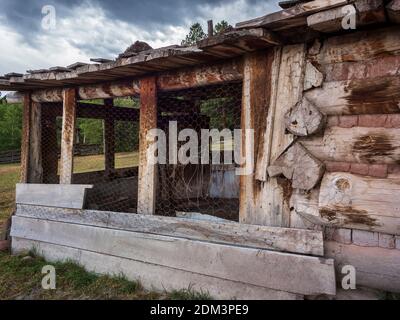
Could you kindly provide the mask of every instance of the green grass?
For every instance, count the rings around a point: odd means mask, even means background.
[[[5,165],[0,165],[0,224],[8,218],[13,212],[15,205],[15,184],[19,182],[20,178],[20,164],[7,164]],[[94,155],[90,156],[74,157],[74,173],[78,173],[98,171],[104,170],[104,155]],[[139,157],[138,152],[132,152],[128,153],[117,153],[115,157],[115,168],[126,168],[138,166],[138,159]]]
[[[130,300],[152,300],[156,299],[171,300],[207,300],[211,298],[207,293],[194,291],[190,288],[177,291],[160,293],[144,290],[140,283],[135,281],[129,281],[125,276],[121,275],[112,276],[100,275],[87,271],[82,267],[72,262],[62,262],[48,263],[34,252],[16,256],[12,256],[7,253],[0,253],[0,300],[23,299],[52,300],[69,299],[96,299],[109,300],[113,299]],[[41,273],[42,267],[49,264],[54,265],[56,272],[56,290],[44,290],[41,286],[41,282],[44,275]]]

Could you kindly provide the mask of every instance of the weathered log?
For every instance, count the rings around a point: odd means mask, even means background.
[[[42,115],[41,107],[40,103],[32,102],[31,108],[30,121],[31,122],[30,127],[29,157],[28,179],[29,183],[42,183],[43,181],[42,151],[42,141],[41,137],[42,133],[41,119]]]
[[[60,184],[72,184],[73,168],[74,146],[75,137],[76,113],[76,93],[75,89],[64,89],[63,96],[63,119],[62,124],[61,145],[60,168]]]
[[[217,84],[223,82],[241,81],[243,77],[243,65],[241,60],[233,60],[221,64],[209,65],[192,68],[182,69],[184,70],[162,73],[157,78],[157,86],[160,91],[166,91],[179,90],[187,88],[200,87],[198,86]]]
[[[360,114],[375,114],[400,113],[400,76],[384,77],[345,81],[325,82],[321,88],[316,88],[308,91],[304,94],[306,98],[316,106],[323,113],[327,115]]]
[[[318,108],[307,100],[307,98],[304,98],[292,108],[288,112],[285,116],[285,121],[286,129],[293,134],[297,136],[309,136],[314,134],[318,132],[323,128],[325,123],[325,119],[324,115],[320,112]]]
[[[155,214],[156,189],[157,173],[157,164],[150,157],[156,154],[149,152],[155,142],[156,144],[155,137],[151,140],[148,134],[151,129],[157,128],[157,94],[156,77],[150,77],[141,80],[140,83],[141,92],[140,107],[140,124],[139,147],[139,167],[138,190],[138,205],[137,212],[140,214]]]
[[[395,54],[399,52],[400,48],[400,34],[398,26],[363,31],[332,37],[326,39],[320,53],[315,57],[317,63],[321,65],[326,64],[342,62],[351,62],[369,60],[381,56],[385,53],[390,54],[390,53]]]
[[[130,81],[123,81],[107,84],[103,84],[87,86],[82,86],[78,88],[78,99],[82,100],[99,99],[106,99],[115,97],[138,96],[140,92],[139,81],[135,80]]]
[[[309,60],[306,65],[305,75],[304,84],[304,91],[314,88],[320,87],[322,85],[324,78],[324,76]]]
[[[400,23],[400,1],[398,0],[394,0],[388,4],[386,8],[387,10],[388,16],[390,21],[396,23]]]
[[[379,231],[390,234],[400,234],[399,224],[400,220],[400,198],[392,195],[400,193],[400,180],[395,178],[379,179],[354,175],[347,173],[329,173],[324,176],[321,185],[319,200],[319,210],[321,218],[329,224],[338,226],[345,226],[348,228]]]
[[[344,30],[343,24],[343,20],[354,12],[355,23],[356,23],[355,27],[358,27],[370,24],[384,22],[386,19],[385,14],[384,5],[382,0],[359,0],[354,3],[332,9],[316,13],[307,17],[307,25],[314,30],[322,32],[335,32]]]
[[[397,164],[400,160],[400,128],[377,128],[355,127],[351,128],[329,127],[325,131],[323,136],[318,136],[300,139],[301,143],[306,147],[309,152],[323,161],[334,161],[355,163],[378,164]]]
[[[163,73],[158,76],[157,81],[158,90],[163,91],[167,91],[178,90],[206,85],[210,85],[225,82],[232,82],[242,80],[242,63],[240,59],[236,59],[227,62],[204,66],[191,68]],[[130,80],[128,81],[118,81],[92,85],[83,85],[78,87],[77,98],[79,100],[104,99],[116,97],[134,96],[138,96],[140,92],[139,80]],[[32,100],[35,102],[63,102],[63,88],[55,88],[53,89],[37,90],[32,93]],[[14,102],[19,102],[19,100],[14,100]]]
[[[292,180],[292,186],[294,189],[309,190],[313,189],[318,184],[324,173],[325,168],[323,163],[313,156],[299,143],[295,143],[280,157],[268,168],[268,172],[271,177],[275,177],[283,174],[287,179]]]

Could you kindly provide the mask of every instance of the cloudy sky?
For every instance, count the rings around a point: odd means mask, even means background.
[[[147,41],[153,48],[174,44],[178,44],[184,39],[191,24],[195,22],[200,22],[206,30],[207,19],[213,19],[215,23],[223,19],[233,25],[237,22],[261,16],[280,9],[277,5],[278,0],[139,0],[28,0],[0,0],[0,33],[1,37],[0,60],[0,75],[13,71],[22,73],[29,69],[47,68],[53,66],[65,66],[78,61],[88,62],[90,58],[100,57],[105,58],[113,58],[136,40]],[[48,28],[49,16],[45,6],[55,7],[55,28]]]

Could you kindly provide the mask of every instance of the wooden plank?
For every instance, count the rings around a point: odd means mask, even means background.
[[[293,7],[258,18],[242,22],[236,24],[236,28],[246,28],[265,27],[268,29],[273,29],[286,24],[287,28],[291,27],[297,27],[299,18],[306,16],[319,11],[328,9],[339,6],[348,4],[348,0],[315,0],[313,1],[304,3],[300,3]],[[304,25],[306,25],[306,22],[304,18]]]
[[[400,76],[394,76],[388,77],[370,78],[357,80],[343,81],[325,82],[321,88],[317,88],[310,90],[305,93],[305,97],[317,107],[323,113],[327,115],[360,114],[377,114],[400,113],[399,105],[400,101]]]
[[[31,96],[29,93],[25,93],[23,97],[23,110],[22,121],[21,154],[21,174],[20,183],[27,183],[29,179],[29,161],[30,145],[30,141],[31,107],[32,102],[31,100]]]
[[[390,21],[396,23],[400,23],[400,1],[398,0],[393,0],[386,7],[388,15]]]
[[[330,241],[326,241],[325,245],[327,256],[335,259],[335,266],[338,274],[340,276],[343,266],[348,265],[354,266],[356,269],[356,276],[357,286],[363,286],[391,292],[400,292],[400,250],[393,250],[381,248],[362,247],[354,245],[348,245]]]
[[[71,260],[83,266],[88,270],[100,274],[123,274],[129,279],[133,281],[139,281],[144,288],[161,292],[186,289],[190,287],[194,290],[208,293],[212,298],[219,299],[236,299],[240,300],[244,299],[265,300],[295,300],[302,299],[302,296],[281,291],[274,290],[242,283],[235,281],[231,281],[199,274],[156,265],[134,260],[115,257],[99,253],[82,250],[35,241],[17,238],[13,238],[12,248],[14,253],[23,252],[34,248],[49,261],[62,261]]]
[[[149,152],[156,142],[154,138],[149,140],[148,133],[151,129],[157,128],[157,86],[155,77],[150,77],[140,81],[141,94],[140,95],[140,124],[139,147],[139,169],[138,192],[138,205],[137,212],[140,214],[155,214],[155,210],[157,173],[157,165],[151,157],[155,157],[154,153]]]
[[[309,152],[319,159],[325,161],[332,161],[356,163],[375,164],[397,164],[400,160],[400,128],[371,128],[363,127],[343,128],[335,126],[326,129],[323,136],[318,136],[299,139]]]
[[[348,8],[351,7],[354,11],[356,15],[356,28],[367,25],[385,22],[386,20],[384,5],[382,0],[359,0],[351,5],[347,4],[347,5],[316,13],[307,17],[307,25],[314,30],[327,33],[340,31],[344,31],[342,23],[343,21],[350,12]]]
[[[75,89],[71,88],[69,89],[64,89],[63,96],[63,118],[62,125],[61,146],[60,169],[60,184],[72,184],[73,168],[74,146],[75,135],[76,115],[76,93]]]
[[[332,223],[338,220],[343,220],[348,227],[358,226],[354,229],[379,230],[391,234],[400,234],[400,202],[399,198],[395,196],[400,190],[400,180],[397,178],[392,178],[380,179],[363,176],[359,176],[347,173],[329,173],[324,176],[321,185],[319,199],[319,211],[322,218]],[[381,226],[385,226],[384,219],[385,217],[389,218],[396,223],[388,230],[382,230]]]
[[[114,123],[113,110],[114,106],[113,99],[106,99],[104,102],[106,110],[106,116],[104,120],[104,137],[105,169],[105,173],[108,177],[114,171],[115,167],[115,132]]]
[[[130,231],[171,236],[217,243],[236,245],[253,248],[259,248],[268,250],[323,256],[323,240],[322,233],[318,231],[313,231],[240,224],[232,222],[224,223],[213,221],[203,221],[157,216],[142,215],[125,213],[87,210],[74,210],[58,208],[41,207],[26,205],[17,205],[17,215],[26,217],[71,223],[96,226]]]
[[[93,227],[25,218],[13,216],[11,236],[15,237],[61,245],[149,263],[220,278],[264,287],[277,290],[308,295],[319,294],[335,294],[336,287],[333,260],[327,260],[320,258],[231,246],[175,238]],[[107,239],[107,242],[99,242],[98,239]],[[251,268],[251,272],[242,272]],[[291,268],[281,268],[286,265]]]
[[[259,153],[263,154],[264,142],[265,134],[270,104],[270,95],[271,89],[269,81],[272,67],[275,56],[274,50],[270,50],[266,52],[259,52],[245,56],[244,69],[242,108],[241,122],[242,136],[242,155],[246,157],[246,163],[242,164],[242,169],[250,172],[243,173],[240,178],[240,209],[239,218],[242,223],[255,224],[263,220],[262,212],[258,212],[256,199],[259,197],[259,190],[261,187],[261,182],[255,180],[254,168],[254,159]],[[248,136],[252,129],[254,133],[254,137]]]
[[[29,183],[42,183],[43,179],[42,153],[41,146],[42,148],[41,139],[42,130],[41,123],[41,119],[42,115],[41,104],[33,102],[31,105],[30,123],[30,135],[29,158],[29,168],[28,179]]]
[[[34,205],[54,207],[78,209],[83,209],[85,203],[86,189],[92,188],[92,185],[62,185],[56,184],[52,185],[48,184],[16,184],[16,204]]]
[[[304,86],[304,78],[306,62],[305,56],[306,50],[304,44],[283,47],[282,57],[279,75],[275,112],[273,119],[273,127],[271,145],[270,163],[275,162],[279,157],[294,141],[294,135],[286,133],[285,122],[285,116],[289,110],[295,106],[301,99]],[[264,187],[264,197],[260,201],[266,208],[271,220],[270,225],[289,227],[290,223],[290,206],[289,201],[292,191],[291,182],[278,177],[273,178],[269,178]]]

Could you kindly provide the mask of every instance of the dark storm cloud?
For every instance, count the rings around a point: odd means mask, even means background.
[[[27,36],[32,35],[40,30],[41,16],[41,10],[44,5],[52,5],[56,7],[58,17],[65,18],[70,15],[74,7],[87,3],[100,6],[111,19],[116,19],[124,21],[131,24],[152,30],[166,24],[180,25],[185,21],[195,21],[199,18],[208,18],[201,16],[201,8],[206,5],[213,6],[228,4],[233,1],[227,0],[144,0],[139,1],[131,0],[67,0],[1,0],[1,14],[7,18],[7,24],[18,32]],[[246,0],[249,6],[267,2],[276,3],[274,0]]]

